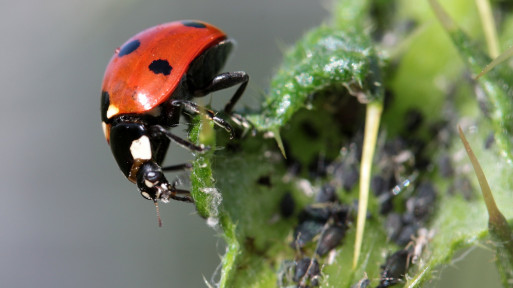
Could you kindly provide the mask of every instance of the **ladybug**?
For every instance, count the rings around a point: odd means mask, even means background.
[[[229,115],[246,88],[249,78],[243,71],[219,73],[234,45],[233,40],[229,39],[224,32],[212,25],[201,21],[186,20],[167,23],[152,27],[135,35],[116,50],[106,69],[102,85],[101,102],[101,115],[104,134],[120,169],[127,178],[136,185],[144,198],[154,201],[156,207],[158,199],[166,203],[171,199],[189,202],[194,202],[189,191],[178,189],[164,177],[163,171],[176,171],[190,168],[190,163],[165,167],[161,166],[171,141],[192,151],[203,152],[210,148],[202,145],[196,145],[172,133],[170,129],[178,125],[181,115],[204,113],[217,125],[230,132],[233,138],[233,130],[226,120],[217,116],[215,112],[199,106],[191,100],[196,97],[201,97],[215,91],[239,85],[236,91],[224,108],[224,112]]]

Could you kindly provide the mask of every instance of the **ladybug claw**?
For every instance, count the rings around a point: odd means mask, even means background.
[[[242,132],[240,136],[241,138],[245,136],[250,130],[253,136],[255,133],[255,128],[253,124],[244,117],[242,115],[235,113],[233,113],[229,116],[231,116],[231,120],[235,123],[241,128]]]
[[[177,107],[178,107],[182,106],[182,102],[184,101],[180,100],[173,100],[172,102],[171,100],[171,105]]]
[[[202,154],[207,152],[211,150],[211,147],[209,146],[200,145],[199,147],[203,148],[201,149],[203,150],[197,152],[201,153],[202,153]]]
[[[218,122],[214,120],[217,125],[221,127],[230,134],[230,139],[233,139],[235,136],[235,131],[232,126],[223,120],[221,118],[222,122],[223,123],[218,123]]]

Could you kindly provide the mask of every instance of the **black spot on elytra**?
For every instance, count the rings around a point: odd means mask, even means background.
[[[149,69],[156,74],[158,74],[169,75],[172,69],[172,68],[168,61],[167,60],[159,59],[158,60],[154,60],[149,66]]]
[[[202,23],[193,21],[182,21],[182,23],[184,26],[196,28],[206,28],[206,25]]]
[[[136,50],[140,45],[140,41],[136,39],[129,42],[122,46],[119,52],[118,57],[121,57],[129,54]]]
[[[107,111],[110,104],[110,97],[108,92],[106,91],[102,91],[101,96],[101,113],[102,121],[108,124]]]

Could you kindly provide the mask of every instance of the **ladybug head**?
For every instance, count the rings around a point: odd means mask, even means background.
[[[156,201],[160,200],[167,202],[174,194],[175,189],[166,179],[159,164],[163,159],[170,140],[152,135],[149,128],[144,124],[136,122],[132,119],[121,121],[115,122],[110,128],[110,144],[114,157],[122,171],[129,180],[137,185],[142,196],[146,199]]]
[[[169,198],[170,193],[173,188],[169,183],[165,177],[159,165],[158,165],[153,161],[148,161],[141,165],[137,173],[136,183],[139,189],[142,196],[147,199],[155,201],[160,200],[167,202]]]
[[[148,161],[142,164],[137,173],[136,183],[142,196],[149,200],[153,200],[155,205],[159,227],[161,227],[162,223],[159,212],[158,201],[159,199],[165,202],[169,202],[169,196],[174,188],[167,180],[164,175],[159,165],[152,161]]]
[[[194,202],[189,192],[185,190],[177,189],[173,183],[169,183],[164,175],[160,164],[164,159],[170,140],[165,137],[152,133],[151,128],[134,117],[129,118],[124,116],[113,120],[109,128],[110,142],[111,149],[115,159],[124,175],[133,183],[137,185],[138,189],[143,197],[154,202],[158,212],[157,201],[168,202],[171,198],[176,200],[188,202]],[[159,226],[161,225],[160,216],[159,218]]]

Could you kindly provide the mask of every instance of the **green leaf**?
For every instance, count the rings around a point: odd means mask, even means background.
[[[504,216],[497,206],[492,192],[482,169],[460,127],[458,127],[460,137],[472,164],[480,186],[489,217],[488,224],[488,228],[491,238],[496,246],[498,258],[497,264],[502,280],[504,286],[510,286],[513,275],[513,233]]]
[[[513,72],[509,67],[502,65],[482,76],[478,81],[478,83],[485,94],[489,111],[489,116],[493,124],[496,140],[504,155],[510,163],[513,163],[513,121],[511,121],[513,113],[513,86],[510,79]],[[478,75],[491,60],[480,48],[475,45],[471,38],[460,29],[458,27],[435,0],[430,0],[433,9],[458,50],[459,54],[463,59],[469,69],[474,76]]]
[[[286,54],[281,67],[273,78],[270,89],[270,93],[267,97],[261,115],[251,115],[248,119],[254,123],[257,129],[264,131],[275,131],[287,123],[295,112],[302,108],[309,108],[312,104],[311,96],[328,88],[344,90],[357,97],[362,104],[375,101],[382,101],[383,93],[380,71],[381,60],[377,55],[367,35],[361,31],[347,30],[342,30],[328,26],[322,26],[309,32]]]

